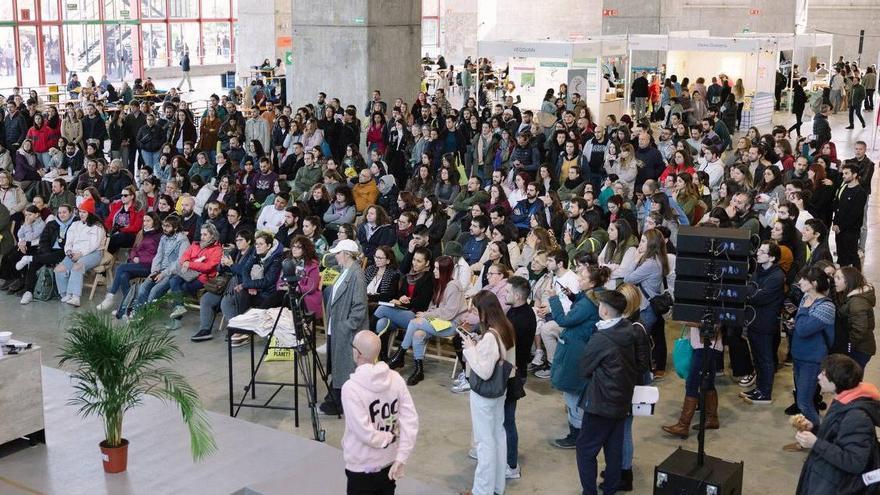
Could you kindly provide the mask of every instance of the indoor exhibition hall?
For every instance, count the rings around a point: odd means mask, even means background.
[[[877,65],[880,61],[880,4],[875,0],[268,0],[0,0],[0,495],[365,495],[492,494],[823,495],[880,493],[880,368],[875,360],[875,284],[880,281],[880,201],[871,197],[880,153]]]

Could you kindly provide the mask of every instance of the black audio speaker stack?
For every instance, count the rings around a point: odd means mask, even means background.
[[[747,322],[746,310],[747,284],[751,266],[750,257],[754,249],[749,230],[691,226],[681,226],[678,233],[672,320],[698,323],[704,343],[710,345],[709,334],[717,325],[742,326]],[[700,429],[698,435],[698,452],[693,452],[679,448],[655,468],[653,490],[654,495],[741,495],[744,464],[705,455],[705,385],[700,392]],[[704,381],[708,379],[709,367],[709,353],[704,353],[702,372]]]
[[[746,321],[745,309],[746,285],[749,276],[752,245],[749,231],[745,229],[684,226],[679,228],[676,250],[675,283],[674,292],[675,300],[672,317],[675,321],[699,322],[707,311],[713,311],[716,322],[732,326],[743,325]]]

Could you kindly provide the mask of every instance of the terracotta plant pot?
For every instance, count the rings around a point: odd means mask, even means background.
[[[104,471],[107,473],[117,473],[126,471],[127,467],[127,451],[129,442],[123,438],[121,446],[115,447],[108,447],[106,441],[100,442],[100,447],[102,455]]]

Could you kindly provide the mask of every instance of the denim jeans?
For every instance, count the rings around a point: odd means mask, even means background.
[[[63,272],[55,271],[55,278],[58,291],[62,296],[66,295],[81,296],[84,276],[86,272],[97,266],[100,262],[103,256],[103,251],[98,250],[80,258],[78,262],[74,262],[70,257],[65,257],[59,265],[63,266],[65,270]]]
[[[518,463],[518,433],[515,416],[518,401],[511,400],[504,403],[504,428],[506,433],[507,451],[507,465],[511,468],[517,467]],[[515,377],[515,379],[523,381],[524,379],[520,377]]]
[[[136,303],[134,307],[135,309],[149,302],[154,301],[167,293],[170,287],[170,276],[165,275],[157,282],[156,282],[148,278],[141,284],[138,294]]]
[[[138,263],[126,263],[117,266],[115,270],[113,283],[108,291],[109,294],[115,294],[121,290],[124,299],[128,293],[131,279],[146,277],[150,274],[150,266]]]
[[[605,462],[605,479],[603,492],[607,495],[614,494],[619,483],[621,474],[623,434],[625,418],[608,418],[588,413],[584,415],[580,434],[576,443],[577,463],[582,489],[585,495],[598,495],[596,480],[597,476],[597,457],[600,450],[604,450]]]
[[[567,413],[567,418],[570,426],[580,429],[583,422],[584,411],[579,405],[579,394],[563,391],[563,397],[566,405]]]
[[[862,368],[864,370],[867,364],[872,356],[866,353],[859,351],[853,350],[849,350],[849,357],[856,361]]]
[[[693,349],[690,366],[686,382],[686,396],[691,397],[698,397],[700,389],[703,384],[702,370],[704,357],[706,349],[701,348],[697,349]],[[709,349],[709,370],[706,391],[715,390],[715,367],[717,356],[722,352],[713,349]]]
[[[772,334],[767,334],[750,332],[748,336],[754,361],[755,369],[757,374],[756,383],[756,389],[768,398],[772,397],[773,382],[775,373],[774,352],[774,343],[776,336]]]
[[[820,370],[820,363],[805,361],[794,359],[793,368],[794,378],[794,382],[796,389],[796,402],[803,415],[815,426],[820,425],[820,417],[816,409],[814,398]]]
[[[432,336],[448,337],[455,334],[455,325],[443,330],[436,330],[429,321],[425,320],[418,324],[414,319],[407,324],[406,333],[400,346],[404,349],[408,349],[413,346],[413,355],[414,359],[423,359],[425,354],[428,339]],[[416,333],[420,331],[424,333],[420,335]]]
[[[416,317],[412,311],[393,308],[386,306],[379,306],[374,314],[377,319],[377,333],[390,323],[394,328],[407,328],[411,320]]]
[[[646,329],[651,329],[655,323],[659,318],[655,313],[653,309],[650,305],[640,311],[640,321]]]
[[[189,295],[195,295],[197,291],[203,287],[203,283],[198,279],[190,281],[186,281],[179,276],[175,275],[169,279],[170,289],[170,293],[185,293]]]
[[[145,165],[150,166],[154,171],[159,163],[161,155],[161,151],[157,151],[153,152],[148,151],[140,150],[140,154],[142,158]]]
[[[472,488],[473,495],[490,495],[494,493],[503,494],[505,487],[505,469],[507,453],[506,436],[504,428],[504,397],[494,398],[485,398],[471,391],[470,396],[470,407],[474,440],[478,458]]]
[[[200,298],[199,304],[200,306],[199,316],[200,322],[199,330],[211,330],[217,309],[222,299],[221,295],[216,294],[206,291]]]

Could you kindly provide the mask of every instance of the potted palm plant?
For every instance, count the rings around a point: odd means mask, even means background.
[[[72,374],[76,394],[69,404],[79,406],[79,413],[84,417],[99,415],[104,422],[105,438],[100,444],[105,472],[111,473],[126,471],[128,441],[123,436],[123,421],[125,413],[140,404],[146,395],[177,404],[190,434],[191,450],[195,461],[214,453],[216,446],[206,414],[196,391],[183,377],[169,366],[174,359],[182,354],[172,335],[157,325],[158,304],[145,307],[127,322],[115,324],[107,312],[89,311],[75,314],[72,318],[68,333],[59,355],[61,365],[68,363],[76,367]]]

